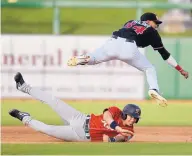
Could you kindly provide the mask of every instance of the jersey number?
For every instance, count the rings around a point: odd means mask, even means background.
[[[133,26],[134,31],[138,34],[143,34],[143,32],[147,29],[143,26]]]
[[[131,28],[134,24],[135,26],[135,21],[131,21],[133,22],[128,22],[125,26],[125,28]]]

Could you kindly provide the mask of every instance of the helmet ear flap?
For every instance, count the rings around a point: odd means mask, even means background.
[[[139,119],[140,118],[137,118],[135,123],[138,123]]]
[[[123,120],[126,120],[127,119],[127,115],[122,112],[121,116]]]

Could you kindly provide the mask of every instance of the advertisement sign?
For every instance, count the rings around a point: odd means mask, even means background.
[[[31,97],[16,90],[14,79],[15,72],[21,72],[25,78],[26,82],[32,86],[41,88],[61,98],[72,99],[144,99],[144,78],[143,73],[121,61],[116,60],[107,62],[92,66],[83,66],[71,67],[67,66],[67,62],[70,57],[76,55],[85,54],[89,52],[93,52],[95,49],[100,47],[109,37],[107,36],[69,36],[35,35],[2,35],[1,68],[2,81],[1,86],[2,97],[11,98]],[[143,54],[144,50],[140,49]]]

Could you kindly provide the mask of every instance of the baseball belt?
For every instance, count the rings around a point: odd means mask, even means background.
[[[134,40],[128,39],[129,38],[124,38],[126,42],[129,42],[134,43]],[[116,39],[120,36],[113,35],[112,34],[112,38]],[[121,36],[120,38],[122,38]]]
[[[91,117],[92,116],[88,115],[87,114],[84,127],[85,133],[86,138],[89,139],[90,139],[89,126],[89,122]]]

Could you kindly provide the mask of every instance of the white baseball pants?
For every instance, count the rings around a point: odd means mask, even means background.
[[[146,74],[148,85],[149,83],[149,89],[155,89],[159,90],[159,88],[157,80],[156,71],[154,67],[147,59],[144,55],[140,53],[137,47],[135,41],[134,43],[130,42],[127,42],[126,39],[118,37],[117,39],[113,38],[111,38],[104,43],[101,47],[97,49],[93,52],[92,53],[88,53],[87,56],[90,56],[90,60],[88,63],[88,65],[93,65],[108,61],[113,60],[120,60],[136,68],[141,71],[142,71]]]

